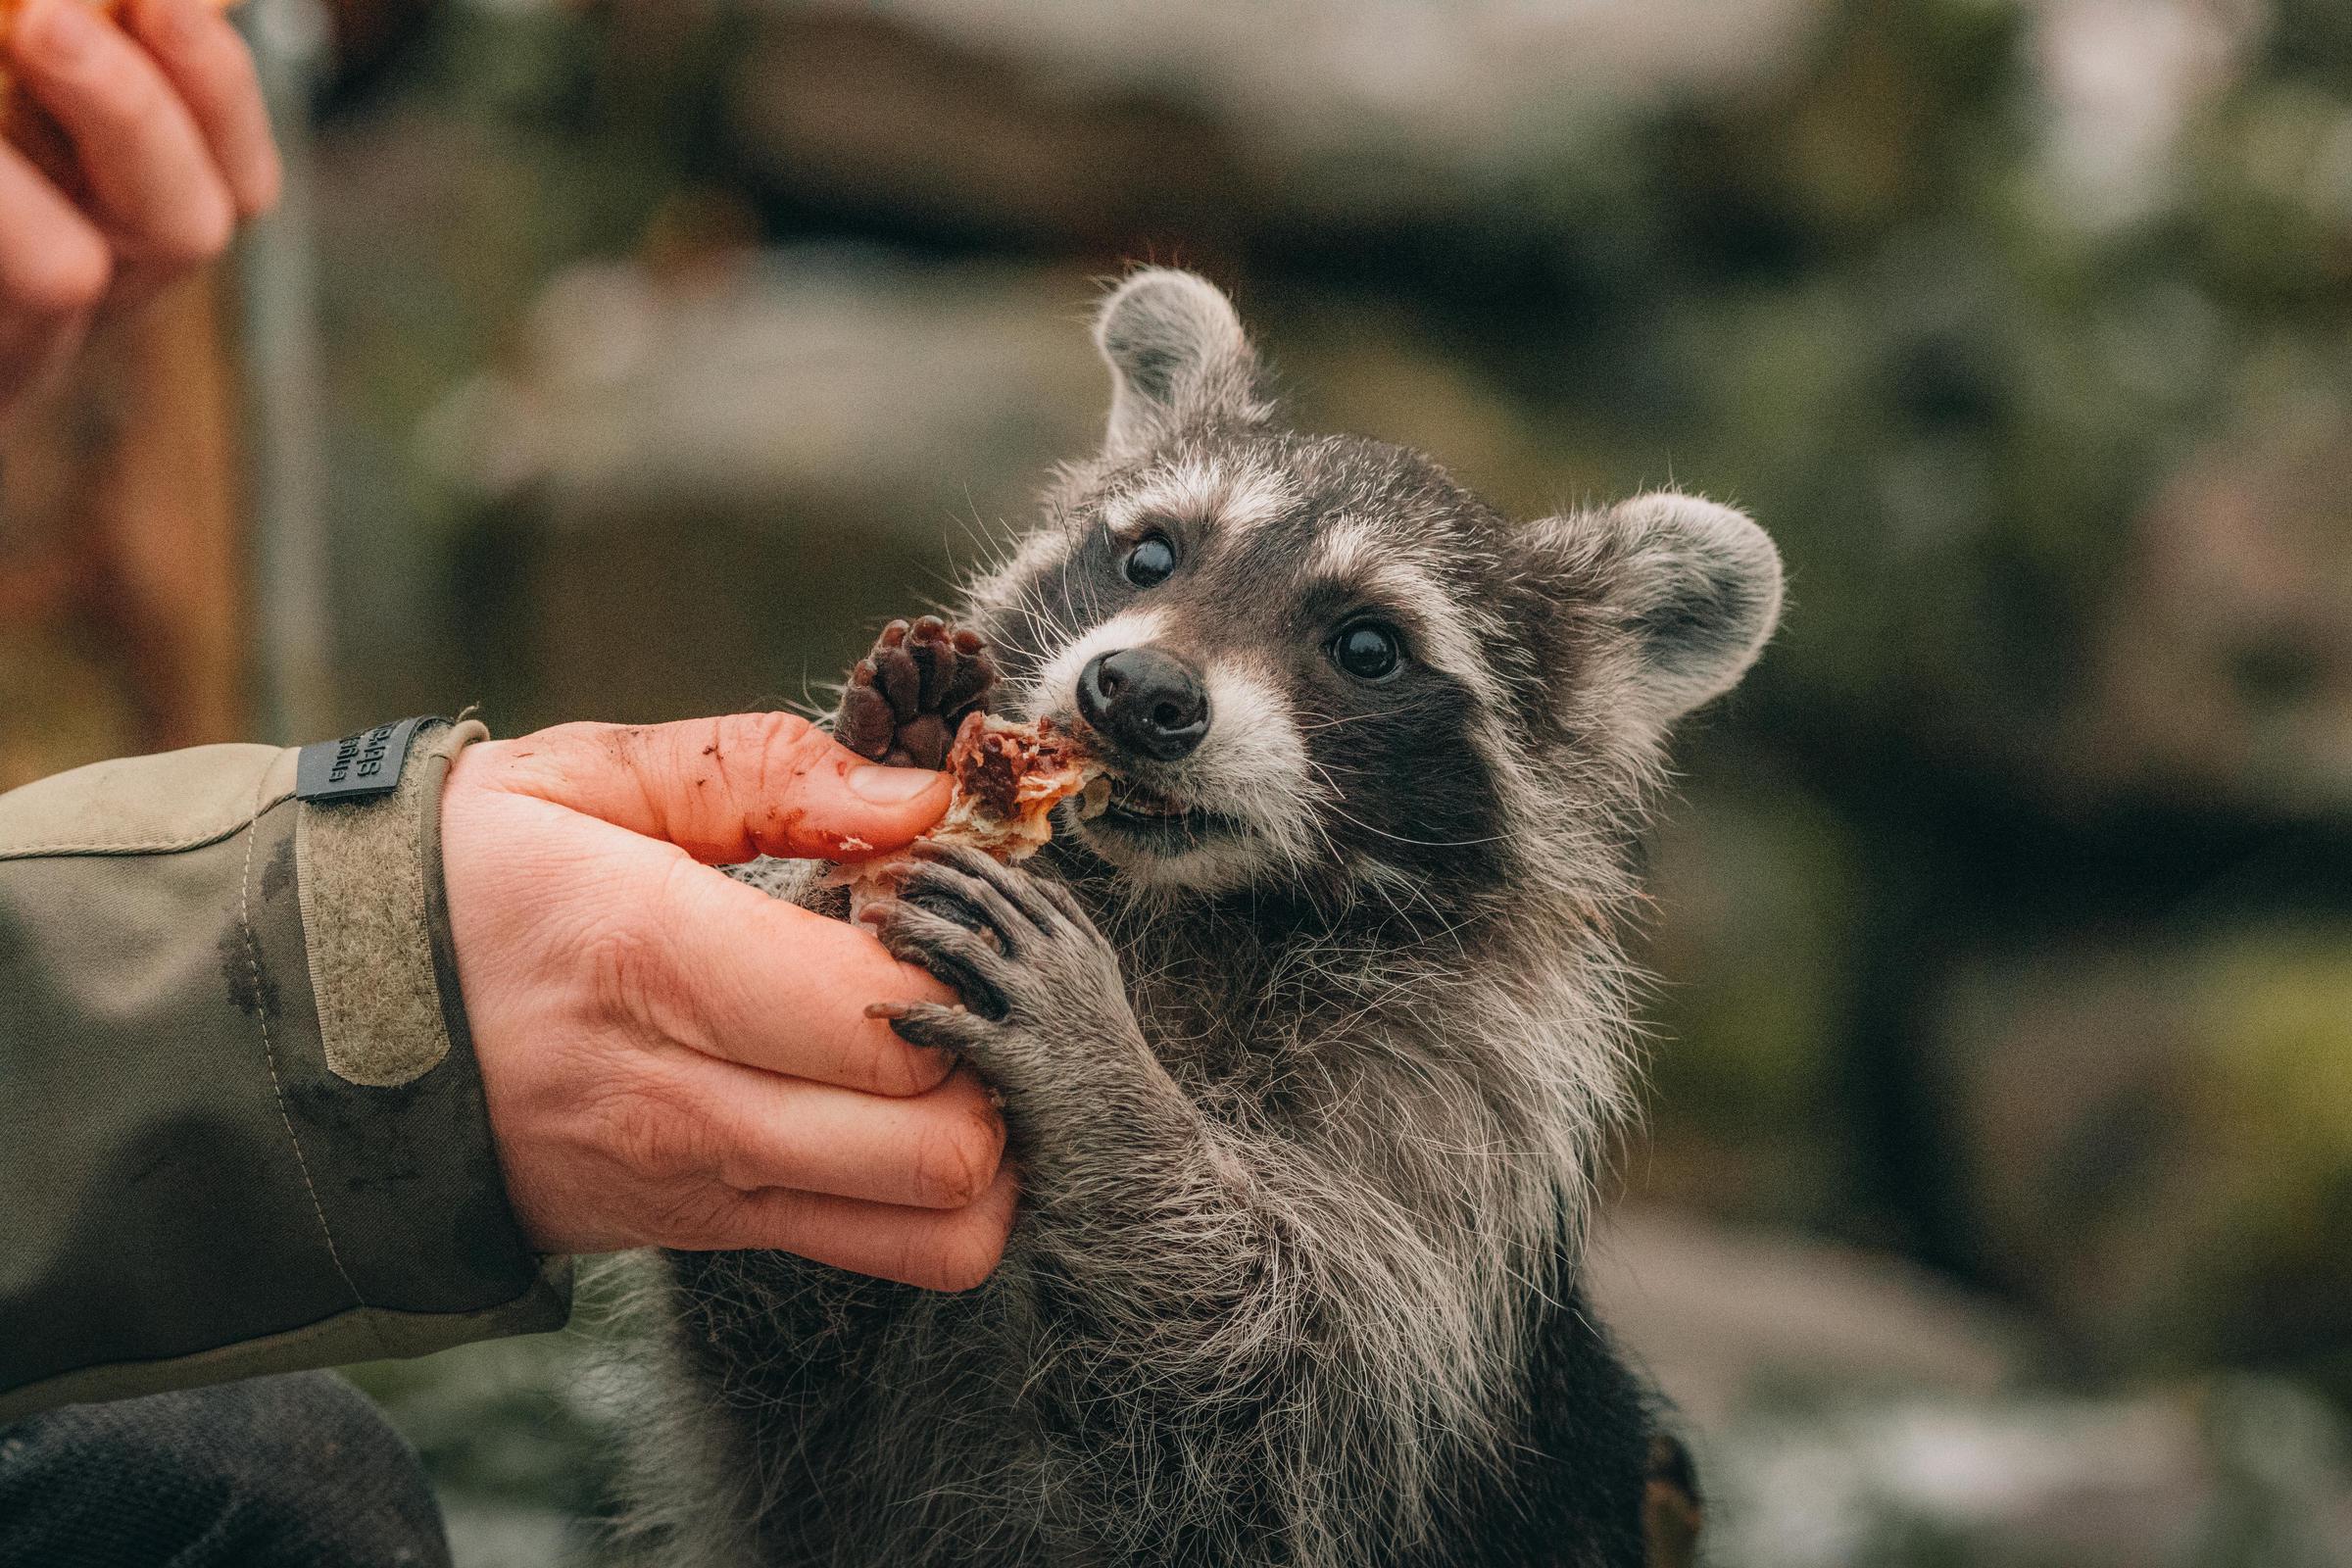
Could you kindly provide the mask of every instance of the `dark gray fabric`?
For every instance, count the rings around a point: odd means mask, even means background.
[[[450,1553],[430,1489],[413,1451],[361,1393],[327,1373],[303,1373],[100,1404],[66,1406],[0,1430],[0,1568],[450,1568]]]

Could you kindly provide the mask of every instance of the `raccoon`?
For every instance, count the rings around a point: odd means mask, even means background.
[[[1108,806],[1017,868],[953,851],[928,856],[868,918],[892,951],[940,974],[968,1005],[910,1009],[895,1025],[908,1040],[956,1051],[1002,1095],[1024,1203],[1001,1269],[967,1294],[926,1294],[768,1252],[666,1255],[667,1392],[647,1417],[644,1515],[676,1559],[710,1564],[1630,1565],[1644,1562],[1643,1512],[1682,1472],[1647,1393],[1586,1310],[1578,1262],[1605,1134],[1629,1111],[1631,978],[1616,936],[1636,893],[1628,864],[1670,724],[1740,678],[1777,623],[1782,570],[1768,537],[1739,512],[1677,493],[1514,525],[1415,451],[1284,428],[1231,303],[1193,274],[1150,269],[1109,294],[1094,331],[1115,382],[1104,448],[1057,474],[1041,527],[972,588],[958,620],[996,660],[995,711],[1053,718],[1092,738],[1117,775]]]

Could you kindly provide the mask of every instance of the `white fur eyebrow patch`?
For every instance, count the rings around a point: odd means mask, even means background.
[[[1305,580],[1329,580],[1344,583],[1357,583],[1380,566],[1384,557],[1393,547],[1372,524],[1358,518],[1344,517],[1324,527],[1315,540],[1300,574]]]
[[[1301,581],[1331,583],[1394,610],[1427,664],[1471,686],[1485,697],[1494,697],[1493,679],[1482,645],[1495,630],[1484,617],[1462,606],[1428,564],[1370,521],[1344,518],[1322,531],[1301,572]]]
[[[1109,506],[1107,519],[1111,533],[1122,538],[1154,516],[1204,525],[1226,534],[1251,531],[1281,518],[1296,505],[1297,497],[1291,482],[1279,473],[1246,464],[1238,465],[1192,459],[1151,477]]]

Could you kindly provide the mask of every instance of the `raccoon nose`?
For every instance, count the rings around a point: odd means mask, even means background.
[[[1196,750],[1209,727],[1209,704],[1200,679],[1189,664],[1172,655],[1150,647],[1097,655],[1079,674],[1077,697],[1079,711],[1085,721],[1126,748],[1160,761],[1174,761]]]

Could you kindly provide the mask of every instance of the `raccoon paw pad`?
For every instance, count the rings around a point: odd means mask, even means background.
[[[976,633],[955,630],[939,617],[926,615],[913,621],[895,619],[882,630],[871,653],[854,667],[837,712],[834,733],[841,743],[867,759],[887,763],[936,769],[943,764],[959,721],[983,699],[996,680],[996,668],[983,640]]]

